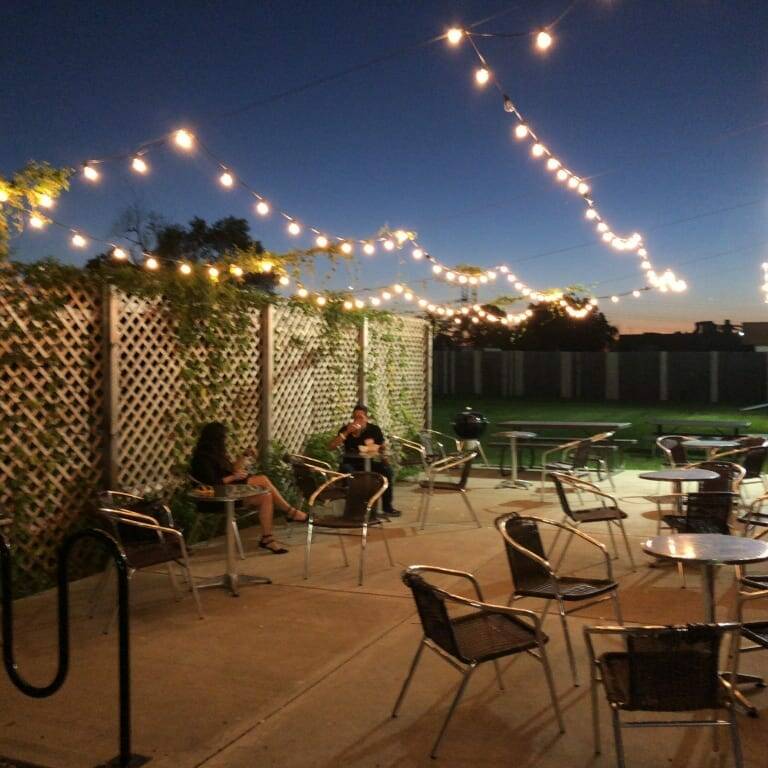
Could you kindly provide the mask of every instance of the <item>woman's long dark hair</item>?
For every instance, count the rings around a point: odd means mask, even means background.
[[[204,425],[200,433],[194,452],[195,456],[212,459],[220,466],[230,465],[232,463],[227,453],[226,448],[227,429],[226,425],[220,422],[211,422]]]

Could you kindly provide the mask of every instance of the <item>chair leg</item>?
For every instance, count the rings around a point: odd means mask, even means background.
[[[310,554],[312,541],[313,531],[313,526],[310,521],[307,526],[307,538],[305,551],[304,580],[309,579],[310,558]]]
[[[626,768],[623,745],[620,720],[618,711],[612,707],[612,718],[618,768]]]
[[[627,551],[631,566],[633,572],[636,571],[636,566],[628,538],[626,532],[624,525],[623,520],[619,519],[617,522],[621,532]]]
[[[613,605],[613,606],[617,621],[620,626],[623,626],[624,624],[619,601],[618,596],[618,591],[615,589],[610,593]]]
[[[464,673],[462,681],[459,686],[437,738],[435,742],[430,756],[436,759],[438,749],[441,741],[446,731],[450,721],[458,704],[461,699],[472,674],[475,669],[475,665],[471,665]]]
[[[598,684],[597,671],[593,664],[590,674],[590,685],[591,701],[593,721],[593,730],[594,752],[596,755],[601,753],[600,738],[599,708],[598,703]]]
[[[618,560],[619,556],[618,549],[613,530],[612,526],[610,521],[607,521],[607,526],[610,540],[614,555],[614,559]]]
[[[561,553],[556,564],[553,569],[556,573],[558,571],[561,564],[564,559],[568,549],[572,541],[574,534],[571,532],[568,536]],[[558,534],[556,535],[555,542],[560,531],[564,529],[559,529]],[[553,543],[553,550],[554,548],[554,541]]]
[[[731,738],[734,757],[734,763],[736,768],[743,768],[743,758],[737,721],[735,715],[735,710],[732,705],[729,709],[729,727]]]
[[[344,561],[344,565],[348,567],[349,565],[349,560],[347,555],[346,548],[344,541],[344,535],[341,533],[337,533],[338,537],[341,551],[343,556]]]
[[[677,564],[677,569],[682,581],[681,589],[685,589],[687,585],[685,572],[683,564],[680,560]]]
[[[424,530],[426,525],[428,513],[430,508],[433,492],[431,487],[425,494],[421,526],[421,530]]]
[[[420,642],[411,664],[410,668],[399,694],[392,712],[391,718],[396,718],[409,688],[413,676],[420,659],[425,646],[423,637],[421,642]]]
[[[192,577],[187,556],[185,553],[184,560],[184,567],[187,579],[190,585],[190,588],[195,602],[199,618],[204,618],[201,602],[198,589]]]
[[[382,525],[381,531],[385,547],[391,568],[395,565],[391,552],[388,539],[388,534]]]
[[[359,564],[358,585],[362,586],[364,582],[364,573],[367,539],[367,525],[364,525],[362,529],[361,542],[361,548]]]
[[[239,555],[240,559],[245,559],[245,555],[240,535],[238,526],[236,520],[233,519],[232,522],[233,533],[236,545]]]
[[[564,733],[565,729],[564,722],[557,698],[551,669],[545,647],[543,644],[539,648],[540,658],[544,671],[551,698],[553,708],[555,712],[560,733]]]
[[[98,606],[100,602],[105,588],[109,580],[109,575],[111,572],[111,560],[106,564],[102,573],[98,579],[93,591],[89,599],[90,606],[89,611],[89,618],[94,618]]]
[[[569,633],[567,624],[567,620],[562,599],[558,599],[558,606],[564,635],[573,679],[574,687],[579,685],[575,660],[575,658]]]
[[[498,659],[494,659],[493,662],[498,685],[500,690],[503,691],[505,690],[501,673],[500,665],[499,664]]]
[[[173,563],[169,562],[166,565],[166,569],[168,573],[169,579],[171,583],[175,598],[178,602],[182,599],[182,595],[179,586],[176,574],[173,568]]]
[[[471,516],[479,529],[483,526],[479,519],[469,500],[467,493],[462,488],[461,494],[465,504],[469,511]]]

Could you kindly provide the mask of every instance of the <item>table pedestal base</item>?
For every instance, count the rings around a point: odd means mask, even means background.
[[[197,584],[198,589],[221,587],[229,590],[233,596],[239,596],[239,587],[243,586],[272,584],[271,578],[241,574],[222,574],[222,575],[201,580]]]
[[[525,489],[529,488],[532,484],[532,482],[524,480],[516,479],[507,479],[499,482],[495,487],[496,489],[505,488],[512,488]]]

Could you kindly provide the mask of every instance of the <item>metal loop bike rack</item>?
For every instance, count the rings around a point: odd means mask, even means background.
[[[34,686],[22,677],[14,657],[11,547],[0,533],[0,580],[2,607],[3,664],[13,685],[26,696],[41,699],[55,694],[63,685],[68,675],[70,658],[69,591],[69,558],[74,545],[83,539],[93,539],[106,550],[114,562],[117,574],[119,637],[119,754],[102,767],[133,768],[147,763],[150,758],[131,754],[131,714],[128,567],[124,553],[114,538],[104,531],[90,528],[73,533],[65,539],[60,552],[57,571],[58,591],[58,668],[53,680],[45,686]]]

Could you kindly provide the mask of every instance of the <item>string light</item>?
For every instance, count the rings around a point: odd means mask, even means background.
[[[516,138],[521,140],[526,138],[529,132],[528,128],[525,124],[521,123],[514,128],[514,133]]]
[[[143,175],[147,173],[149,169],[147,162],[140,156],[135,156],[131,162],[131,168],[136,172]]]
[[[424,251],[420,248],[416,248],[412,251],[412,255],[413,259],[418,260],[422,259],[424,255]]]
[[[316,302],[318,306],[322,306],[326,305],[327,301],[327,300],[324,296],[320,295],[319,294],[316,298]]]
[[[243,268],[238,265],[232,265],[229,271],[234,277],[239,278],[243,276]]]
[[[119,261],[123,261],[128,259],[128,255],[126,251],[122,248],[118,246],[113,248],[111,253],[111,257]]]
[[[209,266],[207,270],[208,277],[212,280],[217,280],[220,274],[218,269],[214,266]]]
[[[270,212],[270,206],[266,201],[262,200],[255,205],[255,209],[257,213],[261,216],[267,216]]]
[[[157,270],[160,266],[158,261],[155,257],[150,256],[146,260],[144,265],[147,269],[152,271]]]
[[[286,276],[284,275],[280,277],[278,281],[280,285],[284,286],[284,287],[289,285],[290,283],[290,279]]]
[[[32,214],[29,218],[29,224],[32,228],[37,229],[41,229],[45,226],[45,221],[42,217],[37,214]]]
[[[542,144],[536,143],[531,147],[531,152],[534,157],[541,157],[545,152],[545,148]]]
[[[475,75],[475,79],[477,84],[481,86],[485,85],[489,82],[490,78],[490,73],[488,69],[484,67],[476,69]]]
[[[50,210],[54,205],[54,199],[50,195],[43,193],[38,196],[38,202],[40,206]]]
[[[179,265],[179,270],[181,274],[185,275],[189,275],[192,271],[192,267],[188,263],[184,262]]]
[[[375,252],[375,248],[374,244],[370,242],[366,242],[363,247],[363,250],[365,254],[369,255],[373,255]]]
[[[315,241],[318,248],[326,248],[328,245],[328,239],[322,235],[318,235]]]
[[[288,233],[294,236],[298,236],[301,232],[301,228],[299,224],[294,221],[290,221],[287,227]]]
[[[395,247],[395,243],[390,239],[386,239],[383,243],[383,247],[388,251],[392,251]]]
[[[180,129],[173,134],[173,140],[178,147],[184,150],[189,150],[193,148],[194,144],[194,136],[186,130]]]
[[[87,244],[87,239],[80,234],[76,232],[72,235],[71,242],[73,246],[79,248],[84,248]]]
[[[306,298],[308,295],[308,290],[303,287],[299,287],[296,293],[300,298]]]
[[[464,33],[462,29],[458,28],[450,28],[446,34],[446,38],[448,42],[452,45],[457,46],[462,40]]]
[[[95,182],[99,180],[100,174],[94,166],[86,163],[83,167],[83,175],[88,181]]]
[[[535,41],[536,48],[540,51],[545,51],[549,49],[553,42],[553,38],[550,32],[546,30],[540,30],[536,36]]]
[[[9,198],[9,193],[4,189],[0,189],[0,203],[8,202]]]
[[[343,253],[347,254],[351,254],[353,250],[353,247],[351,243],[345,241],[341,244],[340,249]]]
[[[221,185],[227,188],[231,188],[234,184],[234,176],[228,171],[224,171],[219,177],[219,181]]]

